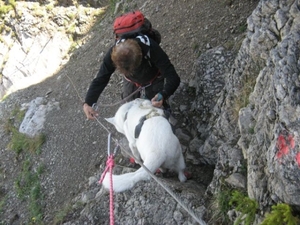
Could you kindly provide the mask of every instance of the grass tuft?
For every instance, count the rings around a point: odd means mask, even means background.
[[[38,167],[35,169],[33,168],[33,164],[30,159],[30,157],[23,162],[22,166],[22,170],[17,179],[15,182],[15,189],[19,198],[23,200],[29,199],[29,206],[28,210],[30,213],[31,222],[29,223],[36,224],[42,224],[42,220],[43,216],[41,202],[43,198],[41,188],[40,182],[40,178],[39,177],[44,170],[44,166],[42,165]]]
[[[19,155],[23,150],[27,151],[31,153],[38,153],[40,152],[40,148],[45,141],[46,139],[45,135],[41,134],[33,137],[29,137],[28,135],[21,133],[16,129],[13,129],[12,134],[12,138],[8,146],[8,147],[14,151]]]
[[[212,212],[211,220],[211,224],[219,224],[217,223],[224,224],[229,224],[230,221],[229,220],[227,213],[231,208],[231,207],[229,204],[230,199],[232,190],[231,190],[227,188],[223,188],[223,190],[222,190],[215,195],[211,205],[210,208]]]

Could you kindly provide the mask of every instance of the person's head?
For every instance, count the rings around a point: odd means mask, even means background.
[[[112,60],[118,71],[126,76],[133,76],[135,69],[141,64],[142,58],[142,52],[141,48],[137,42],[132,39],[128,39],[124,41],[119,43],[113,47],[112,55],[111,56]]]

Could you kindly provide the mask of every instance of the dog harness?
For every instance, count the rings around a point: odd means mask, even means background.
[[[149,119],[156,116],[161,116],[165,118],[167,117],[163,114],[163,115],[158,113],[156,109],[152,109],[147,115],[143,116],[139,119],[139,123],[137,124],[135,128],[135,132],[134,134],[135,138],[138,138],[140,134],[141,130],[145,120]],[[125,121],[127,118],[127,112],[125,115]]]

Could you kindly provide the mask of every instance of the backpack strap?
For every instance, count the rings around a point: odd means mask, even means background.
[[[150,58],[150,41],[148,36],[146,35],[138,35],[140,36],[135,37],[140,40],[140,42],[147,46],[148,46],[148,50],[145,55],[146,56],[147,56],[148,61]]]

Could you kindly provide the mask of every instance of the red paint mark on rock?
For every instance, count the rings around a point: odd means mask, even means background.
[[[300,152],[298,153],[297,154],[295,158],[296,158],[297,165],[298,163],[298,167],[300,167]]]
[[[279,158],[283,157],[283,156],[288,154],[289,150],[289,146],[287,145],[287,141],[286,141],[284,136],[283,135],[279,135],[279,138],[278,136],[276,147],[277,145],[278,151],[276,155],[278,159]]]
[[[293,136],[294,135],[289,134],[289,135],[280,134],[277,140],[276,146],[278,150],[277,155],[276,153],[277,158],[282,158],[284,156],[289,154],[290,150],[294,149],[295,147],[295,140]]]

